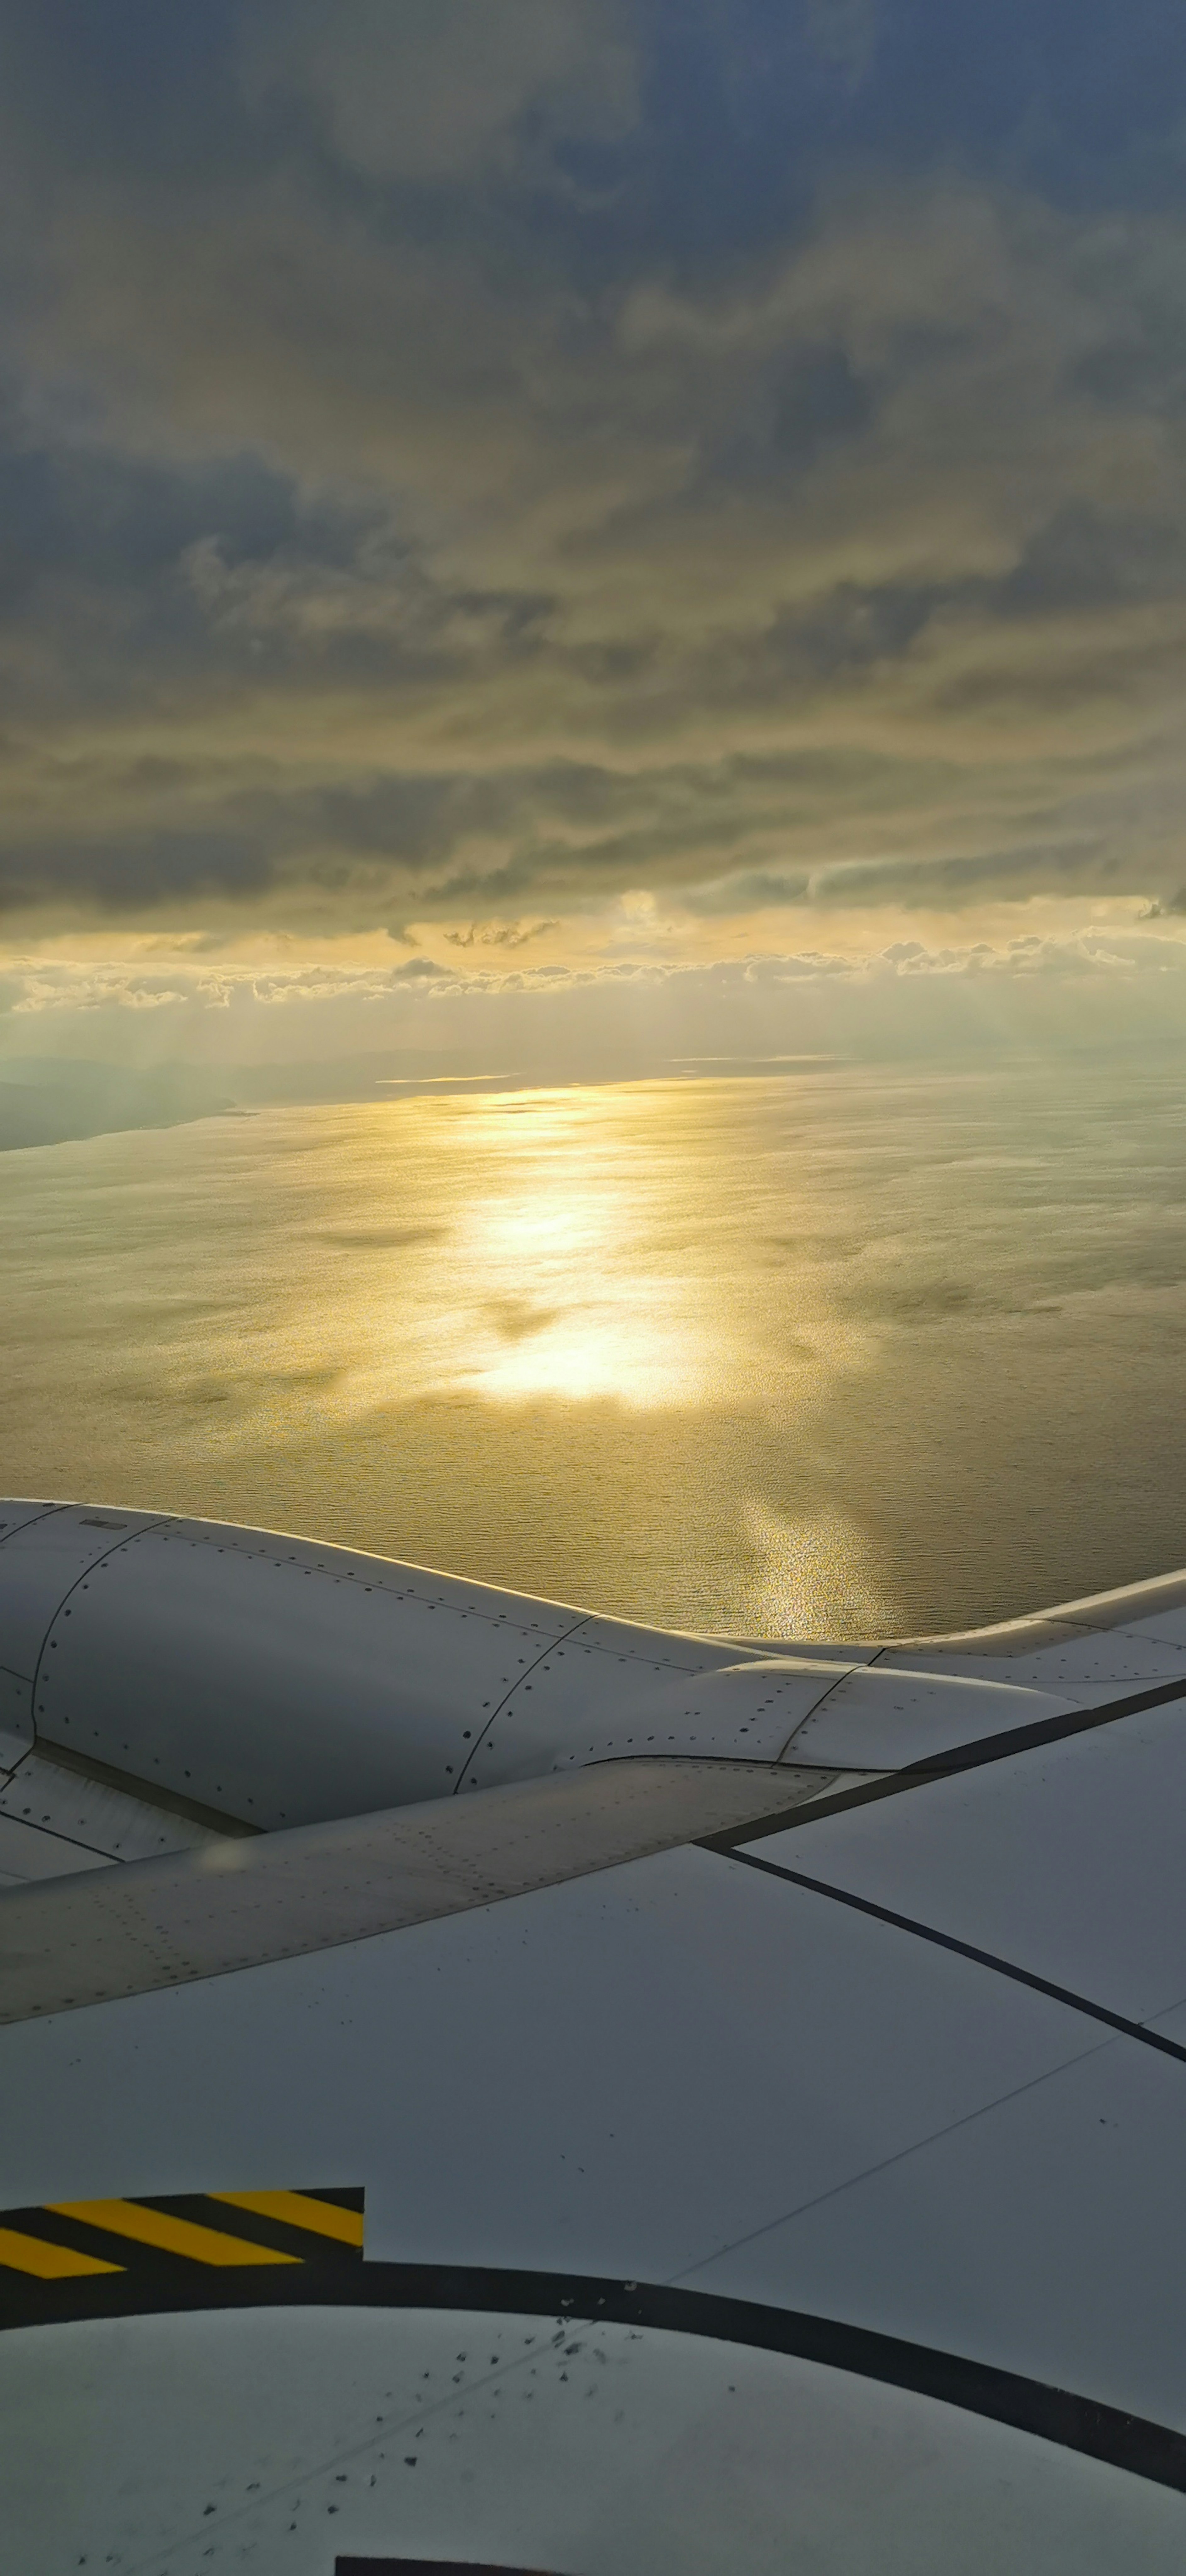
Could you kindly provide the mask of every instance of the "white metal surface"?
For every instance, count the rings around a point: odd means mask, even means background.
[[[603,1642],[596,1632],[606,1623],[587,1622],[548,1653],[481,1741],[460,1785],[469,1792],[506,1778],[530,1778],[551,1767],[570,1769],[592,1762],[630,1758],[736,1757],[772,1762],[845,1667],[784,1659],[722,1664],[719,1668],[672,1672],[670,1662],[624,1654],[615,1642]],[[826,1754],[806,1757],[826,1764]]]
[[[0,1817],[20,1821],[76,1849],[75,1868],[85,1868],[94,1856],[128,1862],[204,1847],[217,1839],[211,1827],[139,1799],[105,1781],[89,1778],[40,1753],[29,1752],[0,1787]]]
[[[34,1717],[39,1741],[72,1749],[157,1786],[269,1830],[451,1793],[492,1728],[494,1752],[484,1754],[483,1784],[550,1767],[584,1722],[588,1695],[571,1689],[575,1663],[563,1666],[565,1689],[550,1689],[549,1656],[580,1632],[580,1667],[594,1676],[603,1729],[606,1707],[669,1679],[737,1662],[736,1648],[595,1619],[578,1611],[301,1541],[207,1524],[58,1510],[0,1544],[0,1657],[36,1679]],[[533,1693],[549,1713],[541,1732]],[[747,1752],[746,1736],[722,1749]]]
[[[895,1769],[937,1758],[959,1746],[1038,1723],[1075,1705],[1056,1693],[1023,1688],[997,1678],[978,1679],[892,1668],[880,1661],[871,1668],[859,1667],[833,1684],[788,1739],[783,1758],[791,1763],[833,1762],[845,1766]]]
[[[0,1813],[0,1888],[18,1888],[42,1879],[71,1875],[82,1869],[110,1865],[109,1856],[80,1846],[77,1842],[8,1814]]]
[[[755,1844],[763,1858],[810,1874],[992,1953],[1136,2020],[1166,2012],[1186,1997],[1186,1872],[1182,1865],[1186,1788],[1186,1703],[1173,1703],[867,1807]]]
[[[33,1745],[32,1681],[0,1668],[0,1777],[4,1777]]]
[[[399,2556],[572,2571],[586,2576],[968,2576],[1178,2576],[1186,2549],[1186,2499],[997,2423],[809,2361],[661,2332],[426,2310],[158,2317],[113,2321],[0,2340],[0,2484],[22,2576],[48,2576],[104,2562],[143,2576],[205,2576],[250,2567],[274,2576],[326,2576],[338,2554],[387,2560]]]
[[[0,1501],[0,1545],[10,1538],[17,1530],[62,1508],[60,1504],[36,1499]],[[77,1507],[84,1510],[90,1507]]]
[[[1019,1651],[1006,1657],[998,1653],[980,1655],[969,1646],[957,1652],[917,1649],[885,1650],[874,1669],[891,1669],[900,1663],[914,1670],[1001,1681],[1007,1679],[1020,1685],[1064,1694],[1069,1700],[1088,1705],[1128,1689],[1179,1679],[1186,1693],[1186,1646],[1117,1627],[1101,1632],[1060,1627],[1034,1650],[1028,1650],[1028,1641],[1019,1641]]]
[[[51,1623],[71,1588],[107,1555],[153,1525],[152,1515],[80,1506],[38,1505],[7,1502],[0,1504],[0,1664],[30,1683],[34,1678]]]
[[[470,1587],[293,1543],[253,1545],[223,1533],[170,1524],[109,1555],[77,1588],[53,1621],[40,1665],[35,1711],[38,1734],[268,1829],[450,1792],[491,1706],[510,1683],[575,1616],[534,1604],[529,1622],[521,1604]]]
[[[366,2190],[366,2258],[508,2281],[503,2320],[470,2319],[435,2441],[378,2459],[385,2428],[449,2349],[457,2314],[249,2308],[15,2328],[0,2336],[0,2530],[24,2576],[53,2576],[92,2547],[80,2496],[103,2523],[96,2563],[198,2576],[211,2561],[324,2576],[335,2551],[481,2558],[592,2576],[799,2566],[816,2576],[1128,2576],[1184,2554],[1182,2495],[885,2384],[814,2362],[622,2324],[519,2397],[535,2323],[514,2309],[511,2276],[682,2286],[1169,2427],[1161,2471],[1186,2478],[1186,1690],[1181,1702],[1049,1740],[1076,1707],[1186,1680],[1181,1582],[1064,1607],[1054,1617],[944,1644],[764,1655],[593,1618],[267,1534],[51,1509],[0,1535],[0,1663],[36,1677],[37,1749],[0,1786],[3,1838],[55,1831],[71,1802],[107,1840],[167,1827],[119,1782],[62,1780],[51,1737],[170,1793],[280,1830],[0,1896],[10,2012],[104,1990],[119,1996],[0,2029],[0,2207],[335,2182]],[[809,1815],[747,1854],[687,1839],[839,1788],[838,1766],[867,1773],[1035,1726],[1031,1750]],[[573,2375],[620,2372],[626,2401],[608,2412]],[[788,1883],[752,1860],[805,1872],[833,1892]],[[854,1909],[840,1895],[910,1917],[916,1929]]]
[[[88,1878],[0,1897],[0,2023],[144,1992],[374,1936],[597,1870],[811,1800],[848,1775],[740,1762],[611,1762],[571,1776],[514,1785],[467,1801],[443,1800],[284,1833],[226,1840],[190,1827],[202,1847],[167,1862],[152,1860],[109,1879]],[[149,1810],[133,1815],[122,1831],[143,1836]]]
[[[766,1657],[716,1641],[665,1634],[312,1543],[211,1524],[48,1506],[0,1543],[0,1653],[13,1667],[14,1759],[34,1723],[38,1742],[111,1766],[126,1778],[268,1831],[453,1794],[628,1755],[776,1759],[794,1737],[792,1760],[862,1768],[901,1764],[1039,1714],[1041,1702],[1016,1694],[1016,1668],[970,1685],[946,1667],[939,1678],[818,1655]],[[1160,1671],[1167,1649],[1145,1649]],[[1048,1713],[1067,1704],[1051,1692]]]
[[[751,2243],[749,2278],[722,2275],[720,2286],[907,2334],[920,2283],[930,2294],[930,2337],[943,2349],[1045,2377],[1186,2429],[1180,2318],[1186,2306],[1186,2243],[1177,2219],[1186,2147],[1186,2071],[1041,1995],[710,1853],[687,1849],[347,1947],[13,2028],[0,2035],[0,2089],[11,2110],[0,2145],[3,2200],[8,2205],[102,2194],[269,2187],[279,2179],[349,2178],[367,2189],[367,2254],[376,2259],[494,2266],[714,2286],[704,2267]],[[1025,2219],[996,2216],[969,2283],[947,2252],[959,2232],[978,2229],[977,2204],[916,2187],[914,2159],[1014,2100],[1020,2107],[1011,2189],[1026,2196]],[[857,2262],[826,2275],[762,2256],[757,2242],[800,2212],[802,2263],[818,2239],[823,2207],[893,2168],[883,2224],[895,2235],[896,2307],[875,2271],[863,2300]],[[1043,2106],[1057,2071],[1107,2054],[1140,2110],[1119,2141],[1092,2134],[1109,2106],[1068,2095],[1053,2127]],[[1040,2349],[1033,2340],[1034,2299],[1015,2281],[1008,2226],[1031,2238],[1055,2229]],[[1067,2163],[1082,2167],[1082,2186],[1067,2200]]]
[[[1182,2328],[1186,2265],[1180,2218],[1181,2180],[1186,2149],[1186,2069],[1138,2044],[1100,2033],[1095,2049],[1037,2082],[1015,2091],[842,2188],[790,2208],[784,2223],[731,2247],[687,2277],[689,2286],[836,2314],[929,2345],[973,2350],[982,2359],[1181,2427],[1186,2421],[1186,2380]]]

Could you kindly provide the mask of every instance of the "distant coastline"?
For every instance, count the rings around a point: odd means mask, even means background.
[[[174,1067],[148,1073],[86,1061],[27,1058],[0,1064],[0,1152],[78,1141],[109,1133],[171,1126],[234,1110],[237,1105],[223,1083]]]

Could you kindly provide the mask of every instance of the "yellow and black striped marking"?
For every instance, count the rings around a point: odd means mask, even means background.
[[[316,2274],[317,2296],[324,2296],[326,2271],[348,2273],[362,2261],[365,2198],[361,2189],[290,2189],[128,2199],[110,2198],[41,2205],[0,2213],[0,2325],[161,2308],[219,2304],[222,2284],[263,2289],[262,2276],[287,2273],[286,2294],[299,2299],[302,2273]]]

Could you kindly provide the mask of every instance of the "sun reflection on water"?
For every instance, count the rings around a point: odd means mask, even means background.
[[[708,1170],[689,1087],[652,1085],[457,1103],[404,1104],[422,1112],[424,1139],[441,1147],[450,1204],[447,1254],[426,1263],[434,1301],[416,1354],[408,1346],[409,1282],[404,1265],[390,1315],[392,1351],[434,1393],[460,1388],[501,1404],[552,1398],[574,1403],[611,1400],[630,1409],[697,1406],[781,1390],[825,1364],[824,1335],[763,1352],[761,1322],[718,1247],[723,1213],[734,1226],[737,1209],[720,1207],[720,1169]]]
[[[829,1293],[827,1267],[799,1253],[813,1229],[787,1081],[734,1085],[714,1079],[336,1105],[91,1144],[58,1203],[49,1166],[28,1167],[44,1249],[45,1290],[29,1275],[23,1320],[12,1306],[11,1414],[29,1380],[30,1490],[90,1491],[332,1536],[532,1590],[689,1626],[816,1624],[826,1613],[782,1536],[751,1509],[775,1475],[778,1507],[809,1474],[812,1426],[837,1379],[863,1366],[864,1333]],[[60,1342],[48,1392],[34,1361],[56,1292]],[[54,1289],[56,1227],[69,1273],[69,1304]]]
[[[1156,1572],[1186,1559],[1186,1164],[1180,1074],[1037,1075],[1032,1066],[964,1074],[854,1067],[795,1075],[284,1108],[0,1156],[0,1297],[6,1322],[0,1424],[10,1490],[126,1502],[303,1532],[648,1621],[750,1635],[907,1633],[972,1623]]]
[[[760,1500],[752,1497],[745,1515],[757,1562],[747,1589],[748,1631],[756,1639],[827,1637],[841,1632],[874,1638],[893,1634],[896,1603],[880,1574],[869,1537],[852,1515],[833,1507],[805,1511],[796,1521],[785,1519]]]
[[[454,1357],[457,1377],[490,1398],[516,1402],[543,1395],[577,1402],[609,1398],[634,1407],[702,1401],[710,1374],[703,1316],[691,1281],[674,1273],[640,1237],[645,1187],[597,1172],[578,1188],[555,1177],[556,1124],[549,1121],[548,1169],[532,1169],[465,1212],[459,1227],[458,1257],[481,1292],[481,1306]]]

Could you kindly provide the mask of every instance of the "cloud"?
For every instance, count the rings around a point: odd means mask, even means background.
[[[35,13],[0,6],[0,190],[6,242],[0,385],[0,907],[38,932],[113,915],[224,934],[246,921],[305,934],[440,920],[454,949],[509,949],[631,886],[671,890],[705,926],[776,907],[948,906],[1104,889],[1170,905],[1183,882],[1180,669],[1186,634],[1186,195],[1174,135],[1186,26],[1152,0],[1127,12],[1122,79],[1103,0],[1084,0],[1072,53],[1056,0],[1013,0],[990,29],[931,0],[745,0],[673,14],[649,0],[218,1],[185,19],[118,0],[100,15],[46,0]]]
[[[295,1004],[336,1005],[344,1001],[427,1003],[435,1010],[461,991],[495,996],[539,990],[668,990],[738,996],[788,985],[843,983],[855,991],[909,979],[993,976],[1029,980],[1038,975],[1090,981],[1186,976],[1186,939],[1139,924],[1126,928],[1088,928],[1070,936],[1032,932],[1008,939],[936,946],[918,938],[902,938],[877,949],[847,953],[813,949],[761,952],[706,963],[685,958],[605,959],[593,968],[575,969],[559,961],[522,969],[477,962],[455,970],[421,957],[392,967],[307,960],[270,968],[229,959],[215,963],[180,952],[167,967],[147,963],[142,955],[85,962],[54,951],[10,960],[2,988],[8,1008],[19,1015],[173,1008],[224,1010],[229,998],[268,1011]]]
[[[527,922],[495,922],[471,923],[463,929],[447,929],[443,935],[450,944],[464,949],[475,946],[517,948],[560,927],[556,920],[541,919]]]
[[[311,102],[321,113],[335,148],[352,167],[379,181],[436,183],[467,179],[513,156],[527,117],[567,135],[611,133],[629,118],[633,102],[632,62],[617,13],[593,0],[504,0],[493,10],[482,0],[402,0],[397,13],[378,0],[287,0],[246,15],[243,60],[248,93],[264,99],[274,94]]]
[[[854,83],[865,77],[872,67],[882,16],[880,0],[808,0],[807,26],[816,49],[825,61],[837,65]]]
[[[729,917],[737,914],[784,908],[801,904],[809,892],[810,878],[802,873],[781,873],[771,869],[748,871],[688,890],[684,898],[687,908],[697,915]]]

